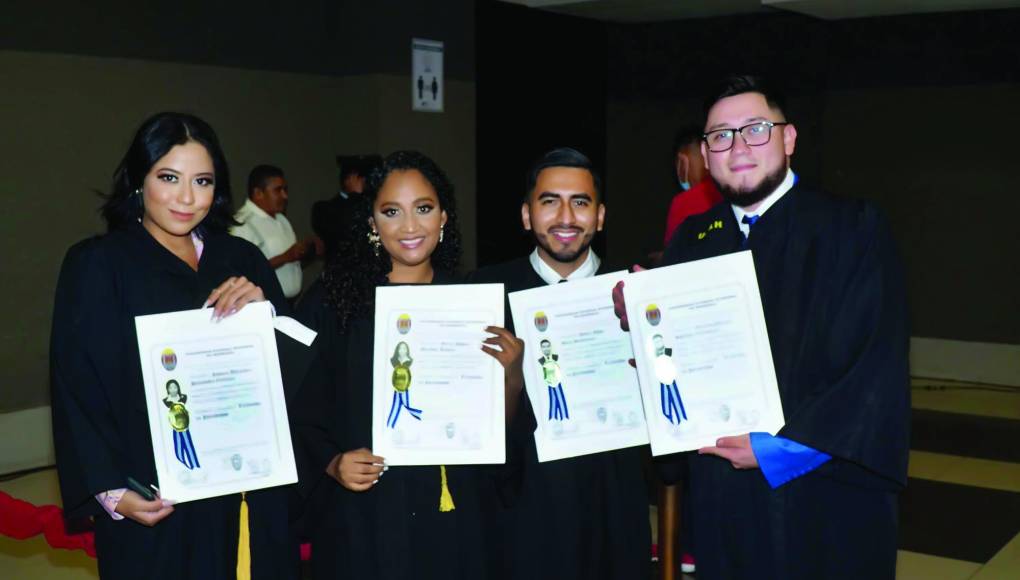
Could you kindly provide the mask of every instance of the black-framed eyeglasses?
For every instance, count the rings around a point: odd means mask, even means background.
[[[762,121],[746,125],[737,129],[729,128],[710,131],[706,133],[702,137],[709,151],[714,152],[724,152],[729,150],[733,147],[735,135],[739,134],[746,145],[751,146],[761,146],[766,144],[770,141],[772,127],[788,125],[788,122],[779,122]]]

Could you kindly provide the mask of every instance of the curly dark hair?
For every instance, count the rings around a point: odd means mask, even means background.
[[[336,312],[340,328],[344,330],[353,317],[370,313],[374,307],[374,289],[387,283],[392,267],[391,257],[384,247],[380,247],[377,255],[368,240],[371,229],[369,223],[374,203],[385,181],[392,172],[415,170],[422,174],[436,192],[440,207],[447,215],[443,239],[431,256],[433,269],[451,274],[457,269],[461,254],[461,243],[453,187],[445,173],[432,159],[417,151],[397,151],[387,156],[368,176],[364,193],[356,198],[353,212],[351,241],[341,244],[322,274],[327,304]]]

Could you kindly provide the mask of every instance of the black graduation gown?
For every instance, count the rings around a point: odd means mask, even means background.
[[[305,500],[305,525],[312,542],[312,569],[314,579],[356,578],[360,580],[475,579],[492,577],[486,566],[487,543],[482,525],[485,497],[496,494],[485,468],[473,466],[446,466],[448,485],[456,508],[449,512],[439,512],[440,488],[440,466],[391,466],[375,486],[364,492],[349,491],[324,472],[337,453],[372,446],[372,373],[374,321],[368,316],[354,318],[344,332],[339,331],[335,313],[325,302],[325,285],[315,284],[302,304],[301,321],[318,330],[314,359],[292,409],[291,418],[296,441],[301,493]],[[435,284],[448,284],[454,280],[436,271]]]
[[[99,572],[104,579],[222,579],[235,578],[240,494],[177,505],[172,514],[151,528],[127,519],[114,522],[93,497],[98,492],[125,487],[128,475],[144,483],[157,483],[137,346],[134,316],[199,308],[212,290],[230,276],[244,275],[260,287],[279,312],[286,313],[287,305],[276,277],[262,253],[247,241],[224,234],[207,238],[197,273],[161,245],[138,223],[76,244],[66,254],[57,287],[51,337],[51,399],[55,448],[65,515],[70,519],[94,516]],[[298,572],[297,546],[287,534],[286,487],[248,493],[250,519],[253,579],[293,578]]]
[[[759,470],[738,471],[720,457],[689,454],[699,577],[703,580],[736,579],[818,580],[846,578],[893,579],[895,572],[897,512],[896,497],[905,482],[909,442],[908,317],[901,269],[888,225],[875,208],[865,202],[834,199],[797,184],[754,224],[748,244],[753,254],[786,423],[779,435],[832,455],[833,459],[819,468],[772,491]],[[739,251],[741,236],[730,206],[724,203],[686,221],[671,240],[662,262],[667,265]]]
[[[528,397],[523,393],[508,437],[522,458],[519,493],[501,517],[506,528],[504,576],[516,580],[631,580],[648,578],[650,574],[650,533],[648,487],[644,474],[644,459],[649,451],[645,446],[539,463],[534,440],[537,423]],[[527,256],[477,271],[471,277],[472,283],[504,283],[507,293],[547,285],[534,270]],[[508,328],[512,319],[507,300],[506,317]]]

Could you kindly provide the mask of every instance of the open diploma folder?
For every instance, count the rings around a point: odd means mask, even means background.
[[[505,462],[504,370],[497,360],[481,350],[482,342],[488,335],[485,326],[504,326],[504,292],[502,283],[473,285],[434,285],[379,287],[376,292],[373,362],[373,453],[385,458],[388,465],[496,464]]]
[[[271,303],[250,303],[234,315],[215,323],[211,321],[212,308],[135,317],[137,336],[157,475],[162,498],[185,502],[297,482],[297,478],[278,356]]]
[[[616,283],[627,276],[625,271],[559,284],[549,285],[509,294],[516,334],[525,342],[523,369],[527,392],[537,423],[535,438],[538,460],[542,462],[642,445],[649,443],[637,374],[627,361],[633,356],[630,337],[622,330],[614,313],[611,292]]]
[[[625,279],[624,295],[653,456],[713,446],[718,437],[763,431],[774,435],[785,423],[754,266],[750,252],[746,251],[632,274]]]

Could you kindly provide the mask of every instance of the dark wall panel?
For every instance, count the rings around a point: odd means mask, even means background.
[[[597,22],[549,13],[493,1],[482,1],[476,5],[477,14],[478,176],[478,265],[491,264],[522,255],[531,250],[532,244],[522,231],[519,215],[526,171],[533,159],[555,146],[572,146],[586,153],[598,167],[604,167],[606,154],[606,84],[607,38],[605,25]],[[596,237],[596,252],[603,253],[604,238]]]
[[[5,1],[0,26],[0,49],[64,53],[343,76],[363,74],[408,74],[410,69],[410,37],[438,38],[446,42],[445,72],[450,79],[473,80],[474,66],[473,0],[444,0],[440,9],[438,3],[401,0],[303,0],[295,3],[282,0],[251,0],[243,3],[184,0],[169,3],[116,0],[89,2],[54,0],[43,4],[26,0]]]
[[[670,134],[681,122],[703,122],[701,102],[713,80],[733,72],[763,74],[787,90],[787,116],[800,131],[793,166],[804,179],[838,194],[871,199],[888,214],[905,262],[915,336],[1020,344],[1019,271],[1014,265],[1020,244],[1011,216],[1020,215],[1020,180],[1007,127],[1020,121],[1016,108],[1020,85],[1020,9],[860,19],[829,22],[787,13],[639,25],[615,25],[608,28],[609,184],[616,193],[626,188],[627,207],[615,208],[609,256],[617,265],[637,261],[660,240],[665,217],[659,214],[676,188],[668,172]]]

